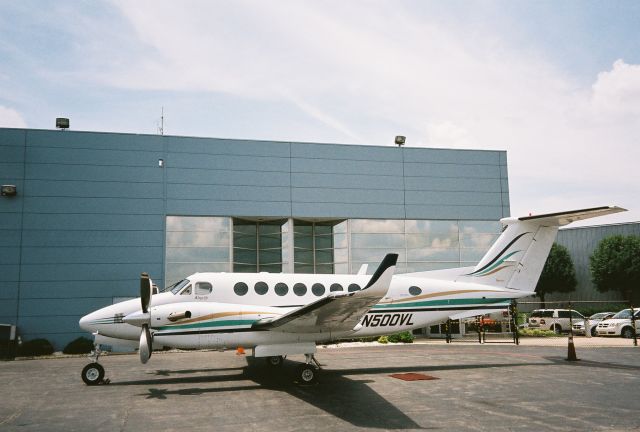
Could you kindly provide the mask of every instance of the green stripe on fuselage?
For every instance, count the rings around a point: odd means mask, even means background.
[[[456,305],[462,305],[466,306],[473,305],[479,305],[494,304],[499,305],[499,303],[510,302],[511,298],[474,298],[470,299],[454,299],[434,300],[410,302],[406,302],[387,304],[378,304],[373,307],[373,309],[379,309],[415,307],[443,306]]]
[[[165,326],[154,328],[156,330],[171,330],[188,329],[210,327],[237,326],[245,325],[249,325],[253,324],[257,320],[244,320],[239,319],[235,320],[229,320],[207,321],[189,324]]]

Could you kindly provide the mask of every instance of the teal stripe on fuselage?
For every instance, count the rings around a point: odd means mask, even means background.
[[[373,309],[403,308],[410,307],[448,306],[449,305],[476,305],[494,304],[499,305],[499,303],[510,302],[511,298],[476,298],[474,299],[455,299],[433,300],[425,301],[407,302],[387,304],[378,304],[373,307]]]
[[[245,325],[249,325],[253,324],[257,320],[221,320],[217,321],[207,321],[196,323],[179,325],[165,326],[160,327],[154,329],[159,330],[171,330],[188,329],[210,327],[236,326]]]

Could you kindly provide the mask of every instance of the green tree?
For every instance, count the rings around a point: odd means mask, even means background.
[[[577,282],[574,265],[568,250],[563,246],[554,243],[552,247],[536,287],[536,294],[541,298],[541,307],[545,308],[545,295],[554,292],[570,292],[575,291]]]
[[[615,235],[603,239],[590,257],[590,269],[593,282],[599,292],[619,291],[626,300],[632,301],[634,307],[640,303],[640,236],[629,236]]]

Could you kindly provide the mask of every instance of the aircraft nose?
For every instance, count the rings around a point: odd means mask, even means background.
[[[93,331],[92,325],[90,323],[92,320],[92,315],[94,314],[89,314],[84,316],[79,320],[79,324],[80,328],[86,331],[91,332]]]

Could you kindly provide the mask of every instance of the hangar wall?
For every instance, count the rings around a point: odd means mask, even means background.
[[[259,217],[409,219],[495,221],[510,214],[506,152],[257,141],[85,132],[20,129],[0,129],[0,183],[17,185],[18,196],[0,198],[0,322],[17,324],[22,338],[47,337],[58,349],[81,333],[76,323],[81,315],[111,303],[114,298],[137,296],[139,272],[148,271],[159,286],[164,286],[165,234],[166,216],[234,216]]]

